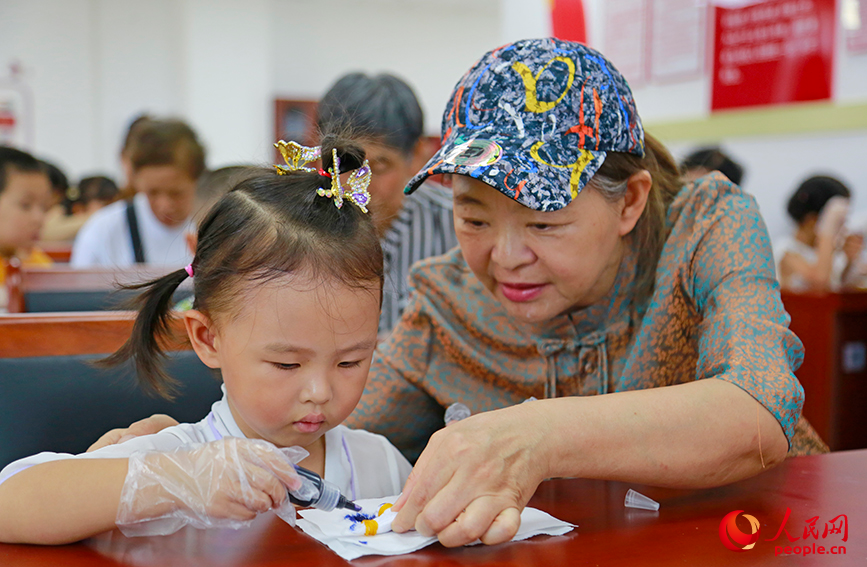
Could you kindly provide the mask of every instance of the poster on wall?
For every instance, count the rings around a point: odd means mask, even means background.
[[[601,50],[633,87],[646,82],[646,40],[648,16],[648,0],[607,0],[604,4],[604,49]]]
[[[705,0],[653,0],[651,12],[650,51],[650,74],[653,81],[683,80],[700,76],[703,74],[706,50],[705,46],[707,26],[707,4]]]
[[[551,15],[553,36],[565,40],[586,43],[587,39],[584,9],[582,0],[549,0]]]
[[[847,50],[849,53],[858,54],[867,52],[867,0],[842,0],[841,15],[841,19],[846,39]]]
[[[712,110],[830,99],[831,92],[835,38],[835,0],[765,0],[758,2],[745,2],[741,0],[717,0],[715,8],[715,29],[712,89]]]

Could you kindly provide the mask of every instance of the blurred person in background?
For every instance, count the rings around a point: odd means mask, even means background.
[[[132,185],[133,168],[131,158],[131,151],[137,136],[141,129],[153,119],[150,115],[143,113],[134,118],[129,125],[121,145],[121,149],[119,157],[124,176],[120,190],[120,199],[129,199],[134,196],[135,191]]]
[[[79,230],[87,221],[93,213],[117,200],[119,195],[119,188],[113,180],[104,176],[89,176],[81,179],[77,185],[69,186],[64,192],[62,201],[51,208],[48,213],[41,234],[41,240],[47,242],[68,242],[73,241]]]
[[[0,146],[0,291],[0,311],[5,311],[8,299],[6,295],[5,282],[7,265],[11,259],[17,258],[23,266],[48,266],[52,263],[50,258],[36,246],[45,217],[52,201],[52,190],[48,172],[43,163],[28,153],[9,147]]]
[[[847,234],[845,229],[851,193],[848,187],[834,177],[819,175],[810,177],[802,182],[790,198],[786,211],[798,226],[793,235],[782,240],[774,250],[778,277],[782,289],[797,292],[821,292],[849,287],[860,275],[861,268],[859,261],[863,247],[863,234]]]
[[[49,214],[56,209],[63,210],[60,206],[66,197],[67,192],[70,187],[69,181],[66,175],[59,167],[52,163],[38,158],[40,164],[48,175],[50,181],[52,192],[51,207]]]
[[[197,245],[197,237],[199,226],[213,206],[230,190],[248,177],[256,175],[260,170],[252,166],[235,165],[223,167],[215,170],[205,172],[198,180],[193,218],[188,231],[185,235],[186,244],[191,254],[195,256]],[[192,309],[195,296],[191,294],[175,304],[174,309],[178,311],[185,311]]]
[[[193,130],[184,122],[177,120],[158,120],[148,118],[134,128],[135,132],[128,151],[131,173],[130,182],[136,193],[132,199],[112,204],[95,213],[78,233],[72,250],[71,265],[77,268],[96,266],[126,267],[142,263],[172,266],[183,266],[191,261],[192,256],[186,245],[185,234],[189,231],[195,200],[197,180],[205,169],[205,151]]]
[[[430,180],[424,183],[420,191],[404,196],[404,188],[417,171],[425,164],[431,153],[422,137],[424,125],[423,111],[411,87],[398,77],[385,73],[373,76],[358,72],[344,75],[325,94],[318,105],[318,123],[320,131],[345,131],[360,139],[373,173],[370,186],[373,219],[382,238],[385,275],[379,333],[384,337],[395,326],[408,302],[409,293],[407,278],[410,266],[419,260],[443,254],[457,245],[452,212],[452,196],[450,190]]]
[[[713,171],[719,171],[733,183],[737,185],[741,185],[744,173],[743,167],[726,154],[718,147],[709,147],[696,150],[687,156],[680,165],[683,178],[687,182],[691,182]]]

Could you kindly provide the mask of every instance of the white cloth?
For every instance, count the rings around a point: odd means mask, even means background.
[[[351,522],[349,517],[352,513],[345,510],[335,510],[328,512],[312,509],[298,511],[301,518],[295,523],[306,533],[327,546],[345,560],[350,560],[366,555],[400,555],[410,553],[437,541],[436,536],[426,537],[413,530],[402,534],[389,531],[370,536],[346,535],[346,528]],[[538,535],[562,535],[570,531],[576,526],[560,520],[540,510],[528,507],[524,509],[521,515],[521,526],[516,535],[511,541],[520,541]],[[355,501],[362,507],[362,512],[375,515],[383,504],[395,502],[396,498]],[[471,545],[479,544],[478,540]]]
[[[793,237],[784,237],[778,242],[774,249],[774,255],[776,272],[779,279],[781,261],[787,253],[797,254],[810,263],[816,263],[817,257],[815,249]],[[834,256],[831,273],[830,289],[840,289],[842,274],[846,266],[846,257],[844,253],[837,251]],[[810,286],[804,278],[797,274],[791,274],[788,289],[797,292],[803,292],[809,290]]]
[[[410,464],[385,437],[362,430],[354,430],[340,425],[325,433],[326,453],[324,478],[336,485],[344,496],[351,499],[386,497],[399,494],[412,468]],[[211,412],[200,422],[193,424],[182,424],[167,428],[157,434],[137,437],[120,444],[111,445],[90,453],[76,454],[43,452],[11,463],[0,472],[0,483],[17,473],[31,466],[51,461],[73,458],[127,458],[135,451],[167,451],[190,444],[211,442],[226,437],[245,437],[233,418],[225,394],[221,400],[213,404]]]
[[[73,245],[70,262],[72,268],[82,268],[98,266],[113,267],[128,267],[136,263],[126,213],[127,201],[119,201],[101,209],[92,216],[79,231]],[[192,255],[187,246],[185,236],[192,226],[190,219],[176,227],[169,227],[160,222],[153,214],[146,195],[139,193],[133,199],[145,259],[148,264],[180,267],[192,262]]]

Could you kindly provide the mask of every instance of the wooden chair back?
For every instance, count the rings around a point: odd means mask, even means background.
[[[43,267],[23,267],[14,258],[7,269],[6,281],[9,313],[86,311],[123,309],[127,302],[137,295],[136,291],[119,289],[120,286],[145,282],[166,274],[171,269],[163,267],[141,266],[125,269],[98,268],[76,269],[65,266]],[[192,293],[190,286],[183,286],[176,294],[177,300]]]
[[[94,361],[111,353],[124,343],[130,335],[134,319],[134,312],[101,312],[0,315],[0,469],[11,461],[42,451],[81,453],[107,430],[122,427],[155,413],[167,413],[182,422],[196,422],[206,416],[212,404],[221,398],[220,384],[215,372],[204,366],[183,338],[168,344],[167,372],[180,383],[178,395],[171,401],[155,396],[139,387],[133,367],[129,365],[108,369],[95,366]],[[176,317],[170,325],[177,335],[183,333],[182,320]]]

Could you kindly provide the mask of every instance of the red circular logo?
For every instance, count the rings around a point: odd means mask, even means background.
[[[751,531],[749,534],[742,532],[736,523],[737,516],[743,512],[743,510],[736,510],[726,515],[722,520],[720,524],[719,533],[720,539],[725,547],[733,551],[745,551],[753,548],[759,539],[760,525],[758,520],[754,517],[748,514],[743,514],[743,517],[747,519],[750,525]]]

